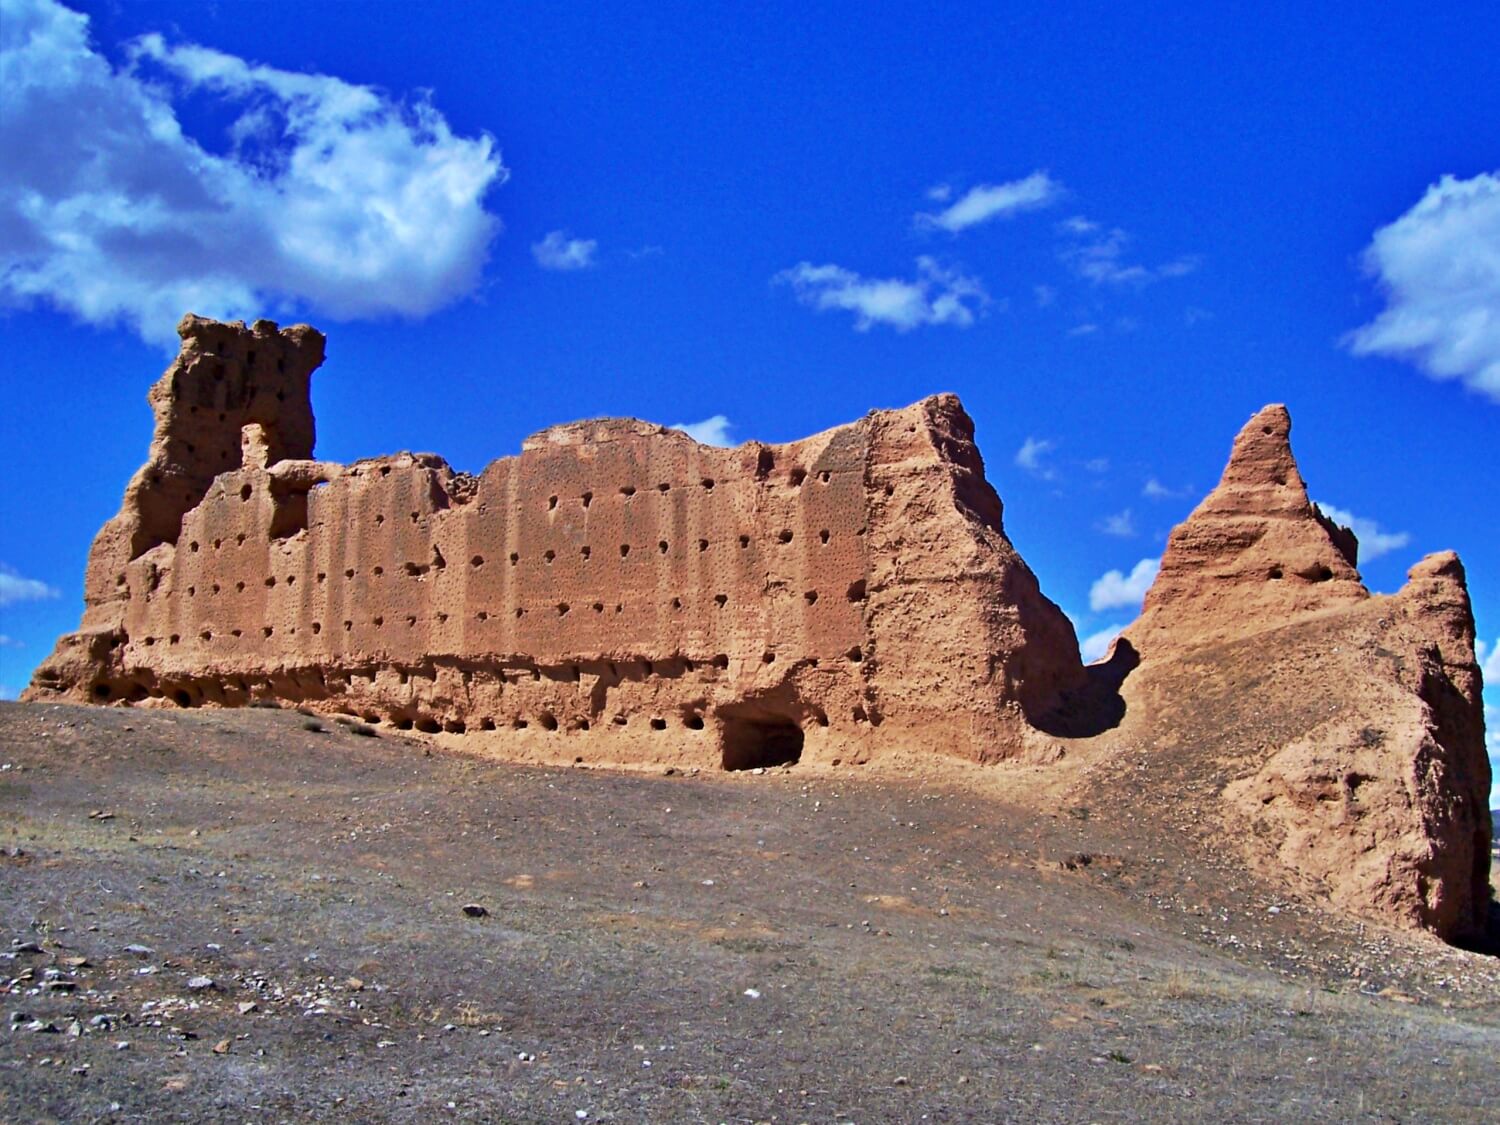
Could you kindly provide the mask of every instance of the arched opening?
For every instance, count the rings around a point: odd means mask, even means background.
[[[803,730],[796,724],[786,719],[752,719],[724,717],[721,721],[722,768],[728,772],[793,764],[800,760],[804,742]]]

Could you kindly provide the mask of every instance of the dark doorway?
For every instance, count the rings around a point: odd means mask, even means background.
[[[804,742],[803,732],[796,724],[785,720],[753,720],[734,718],[723,718],[721,730],[722,766],[727,772],[792,764],[800,759]]]

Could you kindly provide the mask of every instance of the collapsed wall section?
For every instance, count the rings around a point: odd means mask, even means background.
[[[1407,585],[1395,595],[1371,595],[1356,570],[1357,542],[1351,530],[1334,525],[1311,502],[1290,446],[1290,416],[1283,406],[1263,408],[1240,430],[1220,484],[1173,533],[1141,615],[1120,641],[1139,653],[1140,669],[1124,688],[1131,707],[1144,714],[1159,753],[1195,755],[1220,788],[1223,818],[1208,831],[1237,843],[1249,866],[1356,913],[1453,938],[1483,933],[1490,905],[1491,789],[1473,619],[1463,566],[1452,552],[1430,555],[1410,570]]]
[[[272,321],[258,320],[247,330],[242,324],[226,324],[189,314],[178,324],[181,352],[147,395],[154,414],[154,431],[147,460],[128,483],[119,513],[104,525],[92,545],[85,577],[85,628],[115,626],[127,596],[125,566],[157,545],[176,542],[185,514],[201,502],[217,476],[240,466],[242,427],[254,423],[262,428],[273,460],[311,457],[315,436],[309,380],[324,358],[324,336],[308,326],[299,324],[280,331]]]
[[[431,731],[494,731],[553,756],[745,766],[807,754],[858,761],[892,743],[988,761],[1020,751],[1030,709],[1046,709],[1082,675],[1072,630],[1002,534],[999,501],[984,479],[969,420],[955,397],[941,396],[784,446],[705,447],[683,433],[632,420],[597,420],[549,428],[472,478],[430,455],[404,454],[343,466],[313,461],[304,364],[322,351],[305,332],[215,325],[189,318],[182,355],[159,384],[157,442],[89,565],[108,574],[108,596],[38,672],[31,694],[188,706],[277,698]],[[271,358],[297,376],[267,389],[218,358],[261,353],[268,338],[286,342]],[[196,444],[222,467],[183,458],[176,435],[194,406]],[[185,465],[158,506],[153,465]],[[175,527],[137,514],[183,506]],[[226,386],[205,418],[202,387]],[[282,354],[300,339],[299,365]]]

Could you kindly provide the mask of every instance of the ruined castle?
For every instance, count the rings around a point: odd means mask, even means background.
[[[398,454],[344,466],[315,460],[309,378],[323,360],[324,337],[307,326],[224,324],[188,315],[179,326],[183,349],[149,394],[156,426],[148,457],[89,553],[84,620],[37,670],[25,698],[189,708],[284,701],[401,730],[450,735],[525,760],[742,769],[800,762],[830,768],[889,756],[1053,763],[1073,749],[1097,762],[1144,751],[1199,780],[1191,820],[1234,842],[1245,862],[1300,894],[1370,917],[1451,937],[1482,930],[1489,907],[1490,784],[1473,623],[1462,564],[1449,552],[1422,559],[1399,594],[1371,595],[1357,572],[1357,540],[1313,507],[1290,449],[1290,415],[1279,405],[1258,412],[1237,437],[1222,482],[1173,533],[1142,614],[1104,663],[1083,667],[1074,630],[1005,537],[1000,500],[985,478],[970,420],[955,397],[943,394],[790,444],[714,448],[640,420],[603,419],[551,427],[473,477],[428,454]]]
[[[953,396],[940,396],[785,446],[704,447],[683,433],[633,420],[595,420],[550,428],[474,477],[455,472],[437,456],[405,453],[344,466],[314,461],[309,378],[323,358],[324,337],[310,328],[230,325],[186,317],[181,355],[150,392],[157,425],[149,457],[89,555],[84,627],[37,677],[38,687],[105,702],[238,705],[261,697],[312,704],[423,732],[508,731],[526,738],[567,739],[571,756],[625,762],[665,757],[686,764],[739,768],[809,758],[863,760],[888,743],[986,760],[1016,754],[1027,744],[1028,718],[1049,710],[1083,677],[1073,630],[1003,535],[1000,501],[985,479],[969,419]]]

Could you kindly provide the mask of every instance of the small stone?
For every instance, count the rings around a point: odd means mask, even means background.
[[[38,1019],[32,1021],[26,1025],[26,1030],[34,1033],[55,1034],[59,1030],[56,1025],[48,1021]]]
[[[212,1048],[212,1052],[219,1055],[224,1055],[230,1052],[231,1043],[231,1039],[222,1039],[215,1044]]]
[[[488,916],[489,913],[486,907],[477,903],[467,903],[462,906],[462,912],[467,916],[474,918],[480,918]]]
[[[216,983],[213,978],[205,975],[190,977],[185,986],[191,991],[198,992],[215,989]]]
[[[14,952],[21,954],[39,954],[43,952],[42,947],[37,943],[32,941],[14,942]]]
[[[130,1041],[117,1041],[114,1045],[114,1049],[117,1051],[122,1051],[130,1049],[131,1045]]]
[[[362,991],[365,986],[362,979],[355,977],[350,977],[345,982],[346,987],[351,991]]]
[[[149,956],[156,952],[152,948],[141,944],[133,943],[126,946],[124,950],[126,953],[138,956]]]
[[[905,1076],[897,1076],[893,1081],[893,1085],[903,1087],[909,1085],[910,1079]]]
[[[239,1015],[247,1015],[258,1011],[258,1004],[254,1001],[246,1001],[238,1004],[237,1008]]]

